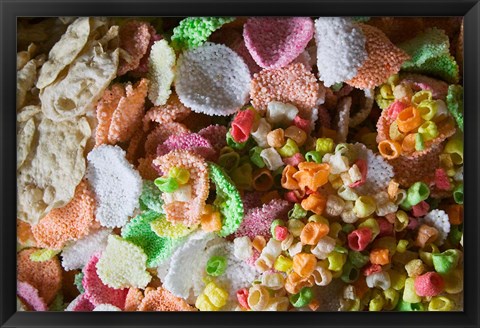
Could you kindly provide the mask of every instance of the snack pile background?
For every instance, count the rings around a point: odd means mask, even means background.
[[[463,310],[463,89],[461,79],[463,56],[463,27],[462,18],[330,17],[247,17],[130,18],[19,18],[17,60],[17,310],[34,311],[449,311]]]

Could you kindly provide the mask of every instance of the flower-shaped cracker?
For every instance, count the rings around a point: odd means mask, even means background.
[[[210,159],[214,158],[216,153],[209,141],[207,139],[196,133],[190,133],[186,134],[179,134],[170,136],[165,142],[157,147],[157,155],[162,156],[168,153],[173,150],[180,149],[187,150],[195,153],[205,158],[206,159]]]
[[[48,307],[44,300],[39,294],[38,290],[27,282],[17,281],[17,296],[21,298],[21,300],[25,302],[27,306],[31,308],[35,311],[47,311]]]
[[[215,150],[216,152],[220,151],[225,145],[226,147],[226,140],[225,136],[227,133],[227,129],[225,126],[221,125],[210,125],[198,131],[198,134],[207,139]]]
[[[232,22],[235,18],[233,17],[189,17],[182,20],[177,27],[174,28],[172,37],[171,38],[173,43],[176,48],[185,49],[194,48],[202,45],[212,33],[226,23]]]
[[[168,272],[163,280],[163,287],[170,291],[173,295],[187,299],[192,295],[197,296],[201,293],[204,283],[202,280],[205,265],[209,258],[205,251],[206,245],[216,237],[213,233],[207,233],[203,231],[199,231],[190,235],[185,243],[178,248],[173,254],[169,263]]]
[[[221,167],[213,163],[209,163],[209,174],[216,187],[216,197],[214,204],[219,210],[222,216],[222,227],[219,233],[220,236],[224,237],[233,233],[238,229],[242,221],[244,212],[243,205],[239,192],[235,185],[228,175],[223,170]]]
[[[149,109],[143,118],[143,122],[144,130],[148,130],[149,124],[151,121],[156,122],[161,124],[170,122],[175,121],[181,121],[187,117],[190,114],[191,110],[181,103],[176,94],[172,94],[169,98],[166,104],[160,106],[156,106]]]
[[[84,294],[81,294],[75,298],[68,306],[65,310],[65,311],[84,312],[92,312],[95,307]]]
[[[450,83],[458,83],[459,79],[459,68],[454,58],[450,53],[450,45],[449,38],[442,29],[430,28],[419,34],[413,38],[399,45],[399,47],[409,54],[412,57],[402,65],[402,69],[407,71],[416,72],[439,77],[444,80]]]

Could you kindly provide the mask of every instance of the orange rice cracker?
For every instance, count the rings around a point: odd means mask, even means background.
[[[191,109],[182,104],[177,96],[174,92],[169,98],[165,105],[157,106],[150,108],[145,115],[143,119],[143,124],[144,130],[148,129],[150,122],[156,122],[160,124],[175,121],[181,121],[187,117],[191,113]]]
[[[97,105],[96,112],[98,123],[95,138],[96,146],[106,143],[108,143],[108,136],[113,115],[117,107],[119,102],[125,95],[125,91],[124,87],[120,83],[116,83],[106,90]]]
[[[366,48],[368,55],[367,59],[358,70],[355,77],[347,81],[348,84],[360,89],[369,89],[378,86],[388,79],[392,74],[396,74],[400,69],[403,62],[410,58],[407,54],[393,44],[382,31],[372,26],[364,24],[358,24],[361,28],[366,39]]]
[[[37,242],[37,246],[45,248],[59,250],[70,240],[77,240],[88,234],[95,219],[95,199],[94,194],[89,189],[87,181],[81,181],[77,187],[73,198],[66,206],[54,209],[47,214],[44,218],[40,220],[38,224],[32,227],[32,232]]]
[[[156,157],[157,156],[153,154],[149,154],[151,155],[148,155],[144,158],[140,158],[138,161],[138,165],[137,169],[143,179],[150,180],[155,180],[159,175],[157,171],[155,169],[152,164],[152,162]]]
[[[129,142],[126,153],[126,159],[131,163],[135,165],[137,165],[138,161],[139,158],[144,157],[145,153],[143,145],[144,145],[147,137],[147,133],[141,129],[137,129],[135,133],[133,135]]]
[[[153,161],[154,165],[158,166],[160,171],[167,175],[172,167],[179,167],[187,169],[190,173],[191,195],[190,201],[184,202],[173,199],[169,200],[170,196],[175,193],[169,195],[161,194],[165,202],[164,207],[166,214],[166,219],[171,222],[180,222],[188,226],[192,226],[200,223],[200,218],[204,208],[206,200],[208,196],[210,186],[209,181],[208,168],[204,158],[189,151],[181,150],[174,150],[165,155],[158,157]]]
[[[126,297],[125,304],[125,311],[137,311],[139,306],[140,306],[144,297],[144,296],[141,289],[135,288],[129,288],[129,290]]]
[[[40,249],[36,248],[31,248],[20,251],[17,255],[17,279],[20,281],[29,283],[39,291],[39,295],[44,299],[47,304],[50,304],[55,298],[62,286],[62,269],[58,257],[56,256],[46,261],[40,262],[35,262],[30,259],[30,255]]]
[[[141,126],[141,123],[144,112],[145,99],[147,95],[149,82],[147,79],[142,79],[133,86],[129,84],[125,87],[126,95],[120,99],[118,106],[113,114],[109,131],[108,138],[109,142],[112,144],[129,140],[137,129]]]
[[[291,103],[299,109],[301,115],[308,117],[311,110],[314,107],[319,96],[319,85],[314,74],[308,71],[302,63],[295,63],[282,68],[262,70],[261,72],[255,74],[251,82],[251,89],[250,94],[254,108],[261,111],[266,111],[268,104],[272,101],[278,101],[284,103]]]
[[[157,289],[150,291],[146,291],[145,296],[142,300],[138,308],[138,311],[196,311],[196,309],[188,304],[181,298],[175,296],[170,292],[162,287],[158,287]]]

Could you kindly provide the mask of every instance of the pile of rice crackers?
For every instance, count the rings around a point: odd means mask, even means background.
[[[17,94],[17,309],[21,311],[457,311],[463,309],[463,89],[461,81],[463,58],[463,23],[461,18],[331,17],[234,17],[142,18],[60,17],[18,19]]]

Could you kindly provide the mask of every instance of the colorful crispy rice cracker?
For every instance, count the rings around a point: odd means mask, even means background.
[[[17,307],[19,311],[446,311],[463,310],[463,226],[463,160],[464,114],[462,76],[463,23],[457,18],[339,17],[230,17],[142,18],[19,18],[17,66]]]

